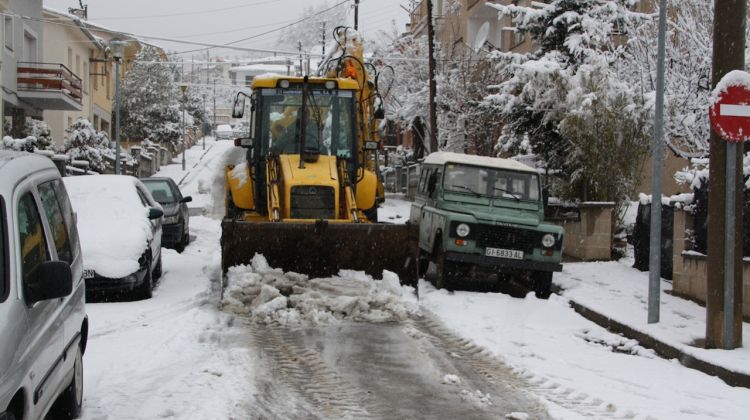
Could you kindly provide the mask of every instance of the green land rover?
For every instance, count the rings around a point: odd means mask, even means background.
[[[420,276],[427,274],[429,264],[435,264],[431,273],[437,287],[454,287],[471,272],[491,272],[528,275],[537,298],[549,298],[553,271],[560,271],[563,239],[563,227],[545,223],[540,176],[533,168],[513,160],[443,152],[435,152],[424,160],[415,201],[411,207],[410,222],[419,226]]]

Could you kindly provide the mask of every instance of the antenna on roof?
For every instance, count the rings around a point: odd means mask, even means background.
[[[88,16],[88,5],[84,5],[81,0],[79,0],[79,4],[80,8],[78,9],[72,7],[68,8],[68,13],[69,13],[80,18],[84,20],[87,20]]]

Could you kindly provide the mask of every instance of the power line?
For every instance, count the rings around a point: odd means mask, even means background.
[[[265,4],[275,3],[283,0],[268,0],[254,3],[221,8],[198,11],[177,13],[173,13],[157,15],[128,16],[124,17],[99,17],[95,20],[122,20],[145,19],[155,18],[174,17],[202,14],[219,12],[244,8]]]
[[[311,19],[329,11],[344,4],[352,0],[344,0],[314,14],[304,18],[298,20],[278,28],[273,29],[265,32],[248,37],[237,40],[224,44],[224,46],[229,46],[243,42],[253,39],[275,32],[277,32],[300,23]],[[205,50],[203,49],[193,49],[195,50],[184,51],[176,54],[181,54]]]

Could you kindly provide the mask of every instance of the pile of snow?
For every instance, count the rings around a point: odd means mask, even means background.
[[[362,272],[342,270],[335,277],[310,279],[305,275],[289,272],[285,273],[280,269],[271,268],[263,255],[256,254],[250,264],[231,267],[227,275],[228,289],[223,303],[226,310],[249,317],[260,323],[278,322],[284,325],[310,323],[317,325],[325,325],[344,320],[375,322],[401,321],[418,312],[418,306],[413,296],[413,288],[401,286],[396,274],[384,270],[382,280],[376,280]]]

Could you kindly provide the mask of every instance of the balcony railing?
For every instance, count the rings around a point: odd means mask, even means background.
[[[76,75],[64,65],[57,63],[23,62],[18,62],[17,75],[18,90],[41,92],[61,92],[81,105],[82,99],[82,79]]]

